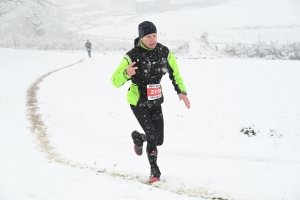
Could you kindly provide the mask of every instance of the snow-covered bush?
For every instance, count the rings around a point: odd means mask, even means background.
[[[256,57],[263,58],[271,54],[269,54],[269,51],[270,53],[269,48],[267,44],[263,42],[259,43],[258,43],[251,45],[253,46],[249,48],[248,47],[246,52],[249,58],[250,56],[251,58]]]
[[[285,45],[281,47],[282,56],[284,59],[291,60],[300,60],[300,43],[298,42],[299,43],[293,42],[295,43],[292,43]]]
[[[300,60],[300,43],[296,43],[296,42],[284,45],[281,46],[276,43],[272,42],[269,44],[267,44],[263,42],[259,42],[248,46],[241,44],[242,43],[231,45],[226,45],[224,49],[223,48],[223,52],[230,56],[235,57],[243,57],[256,58],[275,59],[296,60]]]
[[[205,43],[205,44],[209,45],[208,34],[210,33],[206,32],[203,32],[200,37],[200,41]]]
[[[257,134],[255,130],[251,127],[244,127],[239,131],[242,133],[249,136],[249,137],[254,136]]]
[[[189,52],[189,42],[185,41],[181,42],[176,43],[176,45],[170,46],[169,46],[175,54],[185,54]]]
[[[243,44],[239,43],[233,46],[231,45],[226,45],[224,49],[222,50],[224,51],[231,56],[243,57],[246,53],[246,46]]]

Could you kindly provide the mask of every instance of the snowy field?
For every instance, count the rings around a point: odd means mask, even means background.
[[[123,16],[108,16],[104,19],[109,23],[108,25],[81,31],[82,34],[104,37],[127,39],[133,40],[137,35],[137,25],[146,20],[151,21],[157,26],[159,39],[165,43],[173,41],[191,40],[195,38],[199,38],[203,32],[209,32],[209,40],[211,43],[224,44],[239,43],[250,44],[262,41],[269,43],[272,41],[283,44],[300,41],[300,0],[241,0],[239,1],[230,1],[227,3],[212,7],[171,11],[163,13],[151,13],[139,16],[133,15],[127,15],[127,19]],[[95,26],[104,22],[94,21]]]
[[[166,75],[163,80],[163,87],[166,101],[163,105],[165,120],[165,144],[159,148],[158,163],[162,172],[162,181],[151,185],[144,184],[149,174],[149,166],[145,155],[139,157],[135,155],[130,134],[133,129],[141,130],[125,100],[128,83],[118,89],[112,87],[110,77],[122,58],[122,54],[116,53],[107,55],[97,54],[91,59],[86,59],[86,52],[68,53],[58,53],[1,49],[1,114],[0,155],[2,159],[0,167],[0,200],[51,199],[197,199],[206,198],[271,200],[282,199],[300,199],[300,127],[299,123],[300,117],[300,82],[298,78],[300,71],[299,61],[275,61],[224,59],[210,60],[177,59],[186,85],[191,103],[191,109],[187,110],[179,100]],[[257,132],[256,136],[249,137],[239,131],[244,127],[251,127]]]

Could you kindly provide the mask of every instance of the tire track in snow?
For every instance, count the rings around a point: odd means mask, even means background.
[[[37,97],[37,94],[39,89],[39,84],[46,78],[52,74],[61,70],[71,67],[84,61],[86,59],[82,59],[77,62],[61,68],[52,71],[44,75],[39,78],[31,85],[27,91],[26,95],[27,99],[26,103],[27,109],[27,115],[31,125],[31,131],[36,137],[36,141],[41,150],[45,155],[47,159],[64,165],[73,167],[75,168],[93,170],[96,174],[100,173],[104,173],[110,176],[116,177],[128,180],[137,181],[144,184],[147,184],[147,177],[145,176],[142,177],[135,174],[127,174],[121,171],[116,171],[113,169],[99,168],[82,164],[64,157],[64,155],[60,154],[51,144],[48,138],[47,131],[47,125],[43,122],[42,117],[42,113],[40,113],[39,104]],[[147,185],[168,191],[180,195],[185,195],[193,197],[197,197],[201,199],[212,199],[225,200],[225,198],[221,198],[215,191],[210,191],[203,187],[192,187],[185,183],[179,180],[167,181],[163,179],[161,181],[153,183]],[[231,197],[225,197],[227,199],[235,199]]]

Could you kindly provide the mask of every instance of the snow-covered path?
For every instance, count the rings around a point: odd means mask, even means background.
[[[176,195],[172,193],[155,188],[150,188],[136,182],[123,180],[102,174],[97,174],[92,171],[65,166],[47,159],[37,144],[35,135],[31,132],[29,120],[27,118],[26,96],[27,90],[38,78],[54,70],[67,66],[80,60],[86,57],[86,52],[77,53],[55,53],[6,49],[0,49],[0,58],[1,62],[0,73],[1,80],[0,95],[0,159],[0,200],[28,200],[32,199],[45,200],[50,200],[115,199],[186,199],[186,197]]]

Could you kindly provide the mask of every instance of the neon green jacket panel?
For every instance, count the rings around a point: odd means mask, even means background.
[[[180,92],[187,93],[185,85],[184,85],[182,77],[181,78],[180,73],[179,71],[177,62],[175,57],[173,53],[171,52],[170,51],[168,58],[168,62],[170,66],[173,71],[171,74],[169,71],[169,78],[173,81],[174,88],[176,84],[177,85],[178,85],[180,91],[179,93],[175,87],[175,89],[179,95]]]
[[[127,56],[125,56],[122,60],[119,66],[113,74],[111,78],[111,81],[114,87],[119,87],[121,86],[130,79],[130,76],[124,74],[124,70],[126,70],[130,63],[128,65],[128,61],[125,57]]]
[[[138,86],[134,84],[131,84],[129,89],[127,93],[127,102],[132,105],[137,106],[138,101],[140,97],[139,90],[138,91]]]
[[[122,60],[120,64],[112,76],[111,81],[114,87],[119,87],[121,86],[129,80],[130,80],[130,76],[124,74],[124,70],[126,70],[128,66],[132,63],[130,58],[126,55]],[[134,84],[131,84],[129,89],[127,93],[127,101],[128,103],[133,105],[136,106],[139,98],[138,86]]]

